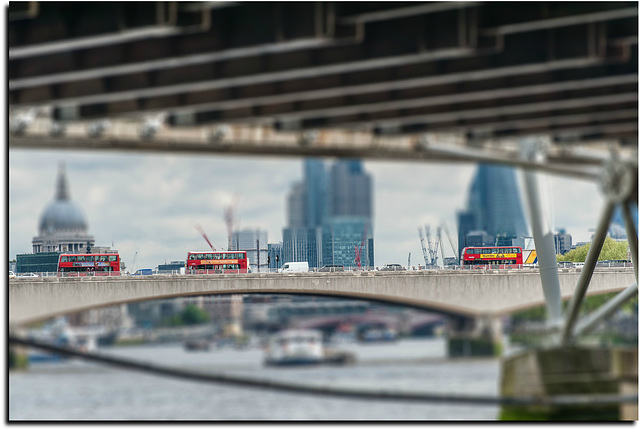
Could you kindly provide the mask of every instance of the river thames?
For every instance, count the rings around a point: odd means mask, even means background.
[[[495,420],[499,412],[499,406],[455,404],[422,402],[358,400],[270,391],[194,382],[140,373],[74,359],[58,363],[35,363],[27,371],[9,373],[9,420],[248,420],[252,421],[271,420]],[[358,360],[352,365],[281,368],[264,367],[262,351],[258,348],[242,349],[224,348],[201,352],[186,351],[180,343],[131,347],[103,347],[97,352],[139,361],[189,370],[312,384],[321,386],[379,390],[384,389],[431,393],[498,396],[500,359],[464,359],[448,360],[445,356],[445,341],[440,338],[422,340],[412,339],[391,343],[363,344],[352,343],[341,345],[341,349],[353,352]]]

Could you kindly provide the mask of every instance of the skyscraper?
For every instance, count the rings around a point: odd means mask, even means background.
[[[372,207],[371,190],[371,177],[367,173],[363,171],[360,160],[339,160],[332,166],[329,181],[329,216],[353,216],[371,218]]]
[[[294,183],[287,197],[287,225],[283,230],[282,257],[281,263],[296,261],[307,261],[310,267],[319,267],[322,263],[322,256],[320,235],[322,222],[326,215],[326,171],[322,161],[314,159],[305,159],[303,168],[304,176],[303,180]]]
[[[322,255],[324,264],[335,264],[347,267],[357,266],[358,253],[360,256],[360,265],[365,267],[374,265],[372,211],[372,179],[364,170],[360,160],[337,160],[332,167],[328,183],[328,216],[323,224],[322,239]]]
[[[473,230],[483,231],[489,236],[493,236],[496,243],[503,245],[511,244],[512,239],[528,236],[528,228],[521,201],[514,169],[510,167],[484,164],[480,164],[472,183],[469,192],[466,211],[458,213],[458,232],[460,251],[467,245],[460,240]]]
[[[305,226],[309,228],[320,227],[327,214],[327,177],[324,164],[321,160],[311,159],[307,159],[304,163],[305,191],[306,195],[306,203],[305,208],[306,212],[305,221]]]
[[[625,220],[622,213],[622,208],[618,205],[615,210],[610,224],[608,233],[611,238],[618,240],[623,240],[627,239],[626,225]],[[638,227],[638,213],[637,206],[634,206],[631,211],[631,215],[633,220],[636,231],[637,233]]]
[[[287,197],[287,225],[292,228],[301,228],[306,227],[307,209],[307,196],[304,182],[299,181],[294,183]]]
[[[310,267],[318,267],[324,264],[342,264],[346,266],[353,266],[358,252],[362,266],[373,265],[373,242],[371,177],[363,170],[360,160],[337,161],[331,168],[329,176],[322,161],[308,158],[304,163],[304,180],[294,183],[287,197],[287,226],[283,230],[283,261],[307,261]]]
[[[254,230],[248,229],[233,232],[232,237],[233,249],[236,250],[247,251],[247,257],[249,260],[251,271],[254,272],[267,271],[268,267],[268,251],[267,232],[258,229]]]

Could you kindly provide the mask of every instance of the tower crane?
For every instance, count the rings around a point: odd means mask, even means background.
[[[365,249],[365,243],[368,230],[368,225],[365,225],[364,233],[362,239],[360,246],[356,245],[355,246],[355,257],[354,261],[357,268],[360,269],[361,265],[361,257],[363,249]]]
[[[457,247],[454,243],[449,232],[446,222],[442,219],[441,224],[441,225],[444,230],[451,247],[451,248],[454,253],[456,264],[459,264],[459,259],[460,257],[459,252]]]
[[[224,207],[224,218],[227,229],[228,239],[228,243],[227,250],[232,250],[233,246],[232,241],[232,236],[233,226],[235,218],[235,213],[239,197],[237,193],[233,195],[233,199],[230,205]]]
[[[215,252],[216,250],[212,244],[211,243],[206,234],[200,225],[197,224],[195,227],[200,233],[213,251]]]
[[[423,254],[425,262],[425,267],[428,267],[430,264],[428,255],[426,247],[425,248],[424,237],[423,232],[421,227],[419,226],[418,225],[418,230],[420,239],[421,247]]]
[[[443,268],[445,263],[444,248],[444,247],[442,243],[441,232],[441,226],[437,226],[437,235],[436,250],[438,246],[439,246],[442,259]]]
[[[430,265],[433,267],[437,267],[437,261],[438,257],[437,255],[439,244],[437,240],[434,244],[431,240],[430,230],[430,226],[426,225],[425,227],[426,231],[428,247],[430,256]]]
[[[135,271],[136,265],[135,265],[138,252],[139,251],[136,251],[132,260],[131,267],[131,271],[135,273]]]

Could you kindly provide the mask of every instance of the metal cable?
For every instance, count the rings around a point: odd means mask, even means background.
[[[338,397],[367,400],[408,401],[450,403],[482,405],[518,405],[522,406],[535,405],[556,406],[579,405],[607,405],[623,403],[638,403],[638,395],[630,395],[624,396],[616,394],[588,395],[569,395],[546,397],[509,397],[410,392],[387,390],[374,391],[343,388],[331,388],[285,382],[279,382],[263,379],[249,378],[220,374],[212,374],[173,369],[160,366],[97,354],[89,354],[40,342],[33,340],[10,335],[9,343],[32,347],[106,364],[126,369],[199,382],[212,383],[220,383],[235,386],[277,390],[285,392]]]

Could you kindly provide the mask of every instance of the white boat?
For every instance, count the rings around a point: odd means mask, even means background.
[[[317,330],[287,330],[277,333],[269,339],[265,352],[265,365],[304,365],[319,364],[324,361],[325,355],[321,332]]]

